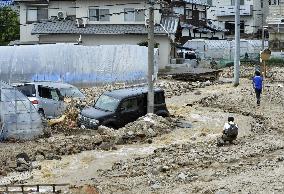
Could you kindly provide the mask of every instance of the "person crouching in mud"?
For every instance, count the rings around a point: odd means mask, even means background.
[[[228,121],[229,122],[225,123],[222,136],[221,137],[217,139],[217,146],[222,146],[226,144],[226,142],[233,143],[234,139],[235,141],[238,135],[238,127],[236,123],[234,121],[234,117],[228,117]]]

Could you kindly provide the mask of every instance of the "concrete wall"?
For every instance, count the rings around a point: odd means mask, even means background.
[[[145,35],[82,35],[82,45],[86,45],[90,46],[95,45],[116,45],[125,44],[136,45],[141,42],[147,40],[147,36]],[[163,68],[167,65],[169,64],[169,60],[171,48],[170,41],[168,37],[166,36],[155,36],[155,41],[160,44],[159,45],[159,68]],[[79,37],[78,35],[74,35],[70,34],[71,35],[41,35],[40,38],[40,43],[55,43],[66,42],[75,43]]]

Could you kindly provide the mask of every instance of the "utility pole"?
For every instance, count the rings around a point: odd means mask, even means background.
[[[148,101],[147,109],[147,113],[154,113],[154,70],[154,0],[149,0],[149,19],[148,38],[148,97],[147,101]]]
[[[235,48],[234,65],[234,86],[238,86],[239,85],[240,69],[240,0],[235,0]]]
[[[265,38],[264,24],[264,15],[262,10],[262,52],[264,50]]]

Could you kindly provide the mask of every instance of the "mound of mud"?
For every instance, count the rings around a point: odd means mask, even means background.
[[[164,118],[160,116],[158,116],[154,114],[148,114],[144,116],[139,118],[135,121],[126,125],[126,126],[117,130],[103,126],[99,126],[98,132],[101,136],[104,142],[110,142],[116,144],[124,144],[137,142],[150,141],[151,138],[167,133],[173,130],[174,126],[171,118]]]

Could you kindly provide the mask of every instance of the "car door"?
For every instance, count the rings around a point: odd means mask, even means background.
[[[51,89],[51,97],[54,102],[53,101],[54,107],[54,117],[57,117],[63,114],[65,109],[64,102],[62,96],[61,97],[60,93],[58,89]]]
[[[56,90],[56,89],[43,86],[39,85],[38,87],[39,95],[41,103],[41,107],[43,108],[45,116],[48,118],[51,118],[56,117],[60,115],[60,106],[61,108],[60,98]]]
[[[46,87],[39,85],[38,86],[38,91],[40,107],[42,110],[43,108],[44,114],[47,118],[53,117],[52,103],[50,89]]]
[[[133,97],[135,98],[128,98],[122,101],[122,103],[120,105],[119,111],[120,111],[119,115],[119,119],[121,120],[122,125],[124,125],[130,122],[132,122],[136,120],[139,116],[140,115],[138,101],[137,97]]]

